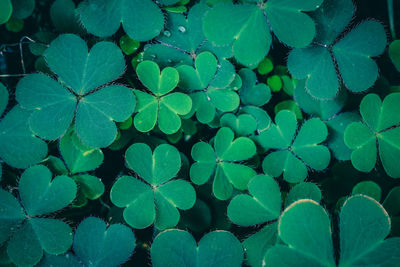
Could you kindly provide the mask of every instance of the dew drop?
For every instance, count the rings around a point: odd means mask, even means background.
[[[185,33],[186,32],[186,28],[183,26],[179,26],[178,29],[181,33]]]
[[[166,37],[170,37],[171,35],[171,33],[170,32],[166,30],[166,31],[163,32],[163,35]]]

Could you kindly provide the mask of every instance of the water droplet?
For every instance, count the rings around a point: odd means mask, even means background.
[[[166,31],[163,32],[163,35],[166,37],[170,37],[171,35],[171,33],[170,32],[166,30]]]
[[[151,54],[150,56],[153,60],[154,59],[157,57],[155,54]]]
[[[180,26],[179,25],[178,30],[182,33],[186,32],[186,28],[184,26]]]
[[[210,101],[211,99],[207,94],[207,100]]]
[[[218,63],[217,68],[221,68],[221,65],[219,64]]]

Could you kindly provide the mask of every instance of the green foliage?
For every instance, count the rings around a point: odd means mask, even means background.
[[[304,47],[311,43],[315,35],[315,25],[312,19],[302,11],[311,11],[317,9],[323,1],[317,0],[298,1],[291,3],[285,1],[270,0],[266,1],[250,1],[251,3],[236,5],[232,3],[225,3],[217,4],[205,15],[203,27],[205,36],[216,45],[233,45],[232,49],[236,60],[240,63],[248,67],[255,68],[268,53],[272,42],[272,37],[269,29],[270,27],[280,41],[290,46],[297,47]],[[299,31],[297,25],[303,25]],[[281,24],[282,20],[284,20],[285,24]]]
[[[65,34],[60,36],[51,43],[44,56],[51,70],[58,75],[63,84],[57,82],[44,74],[31,74],[21,79],[17,86],[16,93],[17,100],[23,108],[33,111],[29,119],[29,126],[36,135],[48,140],[55,140],[64,134],[74,118],[76,127],[76,132],[83,142],[92,147],[104,147],[109,145],[116,139],[117,131],[114,121],[121,122],[127,119],[133,112],[136,101],[134,96],[129,88],[119,85],[111,85],[99,88],[101,86],[118,78],[124,71],[125,65],[123,55],[117,46],[110,42],[100,42],[94,45],[89,54],[86,43],[78,36],[70,34]],[[101,66],[103,71],[98,71]],[[118,109],[113,108],[118,105]]]
[[[141,143],[136,143],[129,147],[125,155],[127,167],[135,172],[142,180],[129,176],[122,176],[114,183],[110,194],[111,200],[116,206],[125,208],[123,215],[126,222],[134,228],[142,229],[147,227],[154,223],[156,228],[161,230],[175,226],[179,221],[180,215],[178,209],[184,210],[189,209],[194,205],[196,198],[196,194],[192,186],[187,181],[178,179],[170,180],[176,176],[181,166],[181,158],[177,149],[170,145],[165,144],[157,146],[153,153],[148,145]]]
[[[159,66],[155,63],[151,61],[142,61],[137,67],[136,71],[139,79],[152,94],[149,94],[139,90],[134,90],[137,100],[136,112],[138,112],[134,119],[134,124],[136,129],[142,132],[147,132],[153,129],[157,122],[161,131],[167,134],[172,134],[177,132],[181,126],[181,120],[179,115],[185,115],[189,113],[192,107],[192,101],[190,97],[183,93],[177,92],[170,93],[178,85],[179,79],[179,72],[174,68],[168,67],[160,71]]]
[[[242,265],[243,257],[243,249],[240,243],[235,236],[228,232],[224,231],[216,231],[206,234],[197,245],[194,238],[188,232],[175,229],[171,229],[160,233],[154,240],[151,250],[151,256],[152,262],[154,267],[163,266],[173,266],[204,267],[208,266],[213,267],[233,267]]]
[[[130,256],[132,254],[135,247],[135,237],[131,229],[124,225],[118,224],[106,225],[106,223],[100,219],[95,217],[88,217],[79,224],[74,236],[73,248],[76,255],[85,266],[118,266],[125,262]]]
[[[274,150],[265,157],[263,163],[263,169],[265,173],[275,177],[279,176],[283,173],[284,179],[289,182],[294,183],[303,181],[307,176],[308,171],[306,167],[319,171],[324,170],[329,164],[331,156],[327,147],[320,144],[326,140],[328,134],[326,125],[319,118],[313,118],[303,123],[297,134],[297,121],[294,113],[284,110],[278,113],[275,118],[275,123],[269,127],[262,139],[262,144],[264,148]]]
[[[375,167],[378,153],[382,164],[387,174],[391,177],[396,178],[400,178],[400,169],[397,163],[393,159],[399,157],[400,153],[398,142],[400,136],[399,127],[400,119],[399,114],[400,96],[399,92],[390,94],[382,101],[378,95],[374,94],[369,94],[364,97],[360,105],[360,111],[363,121],[361,122],[354,122],[348,125],[345,131],[344,140],[347,146],[352,149],[351,160],[352,164],[358,171],[369,172]]]
[[[400,243],[400,238],[390,238],[385,240],[390,231],[390,218],[381,205],[371,198],[361,195],[356,195],[347,199],[341,208],[340,215],[340,255],[339,266],[361,266],[368,264],[375,266],[394,266],[400,262],[396,251]],[[299,200],[288,207],[283,213],[279,220],[278,232],[283,244],[279,244],[270,249],[265,256],[266,266],[336,266],[333,250],[331,223],[327,212],[317,203],[311,200]],[[374,231],[369,230],[372,224],[374,227]]]
[[[121,0],[89,0],[81,2],[78,8],[81,21],[88,32],[100,37],[107,37],[112,35],[119,29],[121,22],[125,32],[132,38],[139,41],[146,41],[155,37],[159,34],[163,27],[164,22],[162,13],[159,7],[151,0],[135,0],[131,1]]]
[[[290,54],[288,60],[288,67],[293,76],[300,79],[306,79],[306,87],[312,96],[321,99],[332,99],[337,94],[341,80],[348,89],[353,92],[361,92],[366,90],[374,84],[378,76],[378,68],[375,62],[371,58],[382,54],[386,46],[386,35],[383,26],[378,22],[371,20],[367,20],[362,22],[351,30],[346,36],[337,41],[335,41],[351,20],[354,12],[354,7],[351,0],[325,0],[320,8],[313,15],[318,25],[317,29],[316,44],[305,48],[293,49]],[[333,60],[337,63],[338,69],[336,70],[335,64]],[[342,12],[335,12],[338,8]],[[340,81],[337,73],[340,73]]]
[[[75,182],[70,178],[66,176],[58,176],[53,179],[50,171],[45,167],[41,165],[36,165],[26,170],[21,176],[19,183],[19,195],[21,203],[9,192],[2,190],[0,192],[1,198],[0,210],[3,215],[1,218],[0,238],[1,244],[9,239],[7,246],[7,253],[11,261],[18,265],[34,265],[38,263],[42,257],[44,251],[47,253],[57,255],[66,252],[72,244],[72,230],[67,224],[59,220],[39,217],[57,211],[67,206],[74,200],[77,190]]]
[[[300,267],[319,266],[400,266],[400,179],[400,143],[400,99],[398,45],[392,1],[388,1],[388,16],[371,0],[100,0],[0,0],[0,88],[0,265],[53,267],[126,266],[230,266],[296,266]],[[384,28],[389,23],[391,34],[388,41]]]
[[[239,137],[235,139],[233,131],[226,127],[222,127],[216,134],[213,147],[209,144],[205,142],[200,142],[195,144],[192,149],[192,157],[196,162],[190,167],[190,177],[192,182],[198,185],[205,184],[213,175],[213,182],[212,186],[215,197],[221,200],[225,200],[229,199],[233,191],[233,187],[240,190],[245,190],[249,181],[256,173],[251,167],[241,163],[241,161],[249,159],[254,156],[256,152],[256,148],[252,140],[246,137]]]

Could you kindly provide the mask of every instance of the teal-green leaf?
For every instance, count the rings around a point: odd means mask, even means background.
[[[398,72],[400,72],[400,40],[394,40],[389,46],[389,51],[388,49],[389,56],[392,61]]]
[[[319,203],[322,199],[322,195],[321,191],[317,185],[313,183],[307,182],[303,182],[298,184],[297,184],[293,187],[291,189],[287,195],[285,201],[285,205],[286,207],[290,205],[298,200],[305,199],[309,199],[314,200],[314,201]]]
[[[158,96],[164,95],[168,93],[174,89],[178,85],[179,79],[179,75],[178,71],[174,68],[170,67],[166,67],[161,72],[157,63],[150,61],[144,61],[139,63],[136,69],[136,72],[140,81],[155,95]]]
[[[85,198],[90,199],[92,200],[97,199],[104,193],[105,189],[104,185],[100,179],[94,176],[86,174],[79,174],[81,175],[76,175],[72,177],[78,185],[78,189],[80,194],[82,194]]]
[[[216,231],[206,234],[199,242],[197,247],[195,239],[186,231],[171,229],[160,233],[153,242],[150,253],[153,266],[158,267],[186,266],[187,267],[229,267],[242,266],[243,256],[243,249],[240,243],[234,235],[225,231]]]
[[[181,167],[181,158],[178,150],[173,146],[166,144],[161,145],[156,147],[153,154],[151,151],[150,147],[142,143],[137,143],[130,146],[126,152],[126,156],[125,157],[128,167],[134,171],[149,184],[154,185],[159,185],[167,181],[176,176]]]
[[[382,102],[378,95],[372,94],[366,95],[361,102],[360,107],[360,112],[364,122],[355,122],[348,125],[344,133],[344,139],[345,143],[352,151],[351,158],[353,166],[360,171],[367,172],[371,171],[375,166],[377,158],[377,150],[379,150],[379,156],[386,172],[390,177],[395,178],[400,177],[400,170],[398,165],[394,159],[400,154],[400,128],[398,127],[400,122],[399,110],[400,98],[400,93],[389,94]]]
[[[368,196],[374,199],[379,202],[381,199],[382,190],[381,189],[379,185],[372,181],[364,181],[359,183],[353,187],[352,194],[355,195],[360,194]]]
[[[238,5],[223,3],[214,6],[206,15],[203,21],[203,28],[205,36],[213,43],[217,45],[227,45],[233,43],[233,49],[235,57],[240,63],[248,67],[255,68],[264,57],[268,53],[272,40],[263,12],[263,10],[254,5],[248,4]]]
[[[75,32],[80,33],[82,32],[82,28],[79,23],[79,17],[76,11],[75,3],[71,0],[57,0],[53,2],[50,8],[50,17],[53,24],[59,31],[64,32],[71,32],[71,33]]]
[[[288,245],[291,251],[294,251],[306,257],[309,257],[320,264],[314,266],[335,266],[335,262],[333,252],[333,245],[331,235],[331,229],[329,215],[316,201],[303,199],[295,202],[286,209],[281,216],[278,227],[279,235],[283,242]],[[268,262],[268,266],[274,266],[274,261]],[[287,256],[289,258],[292,256],[290,252]],[[267,253],[267,255],[271,255],[273,253]]]
[[[117,129],[114,122],[122,122],[129,118],[135,109],[136,99],[130,88],[118,85],[111,85],[101,89],[82,98],[78,104],[76,114],[76,132],[79,138],[86,144],[92,147],[105,147],[111,144],[115,139],[117,135]]]
[[[16,92],[16,99],[23,108],[33,111],[29,118],[29,123],[30,127],[34,133],[43,138],[49,140],[54,140],[64,134],[71,123],[73,118],[77,102],[76,97],[57,82],[44,74],[29,74],[20,80],[17,85]]]
[[[20,266],[33,266],[39,262],[43,255],[43,251],[48,253],[57,255],[66,252],[70,247],[72,243],[72,230],[69,225],[59,220],[43,218],[30,218],[25,222],[11,238],[7,247],[7,253],[13,263]]]
[[[118,78],[125,70],[125,61],[122,52],[114,43],[105,41],[96,43],[91,49],[89,54],[88,48],[84,40],[77,35],[69,34],[64,34],[59,36],[51,42],[49,47],[44,54],[46,61],[51,70],[77,94],[83,95],[106,83],[110,82]]]
[[[386,38],[386,34],[383,25],[378,22],[370,20],[368,20],[361,23],[342,39],[332,47],[332,51],[338,65],[342,79],[347,88],[353,92],[359,92],[364,91],[374,84],[378,76],[378,68],[375,62],[370,58],[380,55],[385,50],[387,41]]]
[[[198,142],[192,147],[191,156],[196,162],[191,165],[190,172],[190,177],[192,182],[196,184],[202,184],[206,183],[214,172],[216,164],[216,156],[212,146],[205,142]]]
[[[84,264],[86,266],[108,266],[106,267],[118,266],[127,261],[133,252],[135,247],[135,237],[131,229],[124,225],[120,224],[113,224],[108,226],[105,222],[98,218],[94,217],[89,217],[82,221],[79,225],[75,233],[73,245],[75,253]]]
[[[252,70],[247,68],[243,68],[237,73],[240,75],[242,82],[242,86],[239,90],[240,99],[243,104],[246,105],[262,106],[267,103],[268,103],[271,98],[271,91],[269,87],[264,83],[257,83],[257,79],[256,75]]]
[[[12,18],[21,19],[25,19],[29,17],[33,12],[35,8],[35,0],[11,0],[13,9]]]
[[[97,148],[92,148],[87,146],[81,142],[75,132],[71,130],[60,139],[59,146],[60,153],[67,167],[72,174],[90,171],[95,169],[103,162],[104,156],[101,150]]]
[[[110,196],[111,202],[118,207],[124,208],[123,217],[128,224],[134,228],[141,229],[148,227],[154,222],[156,214],[153,192],[150,186],[130,176],[122,176],[116,181],[111,189]]]
[[[280,216],[281,206],[281,196],[280,189],[276,181],[272,178],[266,175],[257,175],[248,183],[248,188],[250,195],[244,194],[238,195],[233,198],[229,204],[227,211],[229,219],[234,223],[242,226],[246,226],[258,224],[273,220]]]
[[[9,94],[7,89],[1,82],[0,84],[0,116],[2,115],[7,106],[9,98]]]
[[[39,162],[46,156],[48,151],[47,144],[39,138],[36,138],[30,130],[27,120],[31,113],[23,109],[18,105],[6,114],[0,122],[0,158],[9,165],[16,168],[26,168]]]
[[[114,0],[109,1],[99,0],[83,1],[78,7],[82,23],[88,32],[100,37],[107,37],[112,35],[119,29],[121,22],[126,33],[133,39],[140,41],[146,41],[158,36],[164,25],[164,17],[159,7],[151,0],[135,0],[131,1],[125,0]]]
[[[15,227],[21,223],[25,219],[25,215],[24,211],[22,207],[16,198],[10,193],[2,189],[0,189],[0,230],[0,244],[6,241],[15,229]]]
[[[52,181],[52,174],[44,165],[36,165],[26,170],[21,176],[19,183],[19,190],[22,203],[28,215],[35,216],[47,214],[61,209],[67,206],[74,200],[77,191],[77,187],[75,183],[71,178],[64,176],[57,176]]]
[[[257,123],[256,119],[252,116],[248,114],[241,114],[237,116],[231,113],[226,113],[221,117],[220,121],[221,127],[228,127],[232,129],[235,133],[236,135],[241,136],[247,136],[255,132],[257,128]]]
[[[307,12],[312,11],[321,6],[323,0],[306,0],[290,1],[270,0],[265,3],[265,13],[272,30],[279,40],[288,45],[294,47],[304,47],[311,43],[315,36],[315,25],[313,20],[308,15],[302,12]],[[300,24],[302,28],[299,28]]]

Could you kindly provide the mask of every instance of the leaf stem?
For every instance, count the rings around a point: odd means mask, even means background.
[[[396,35],[394,19],[394,15],[393,0],[387,0],[388,9],[388,13],[390,29],[392,38],[394,40],[396,39]]]

